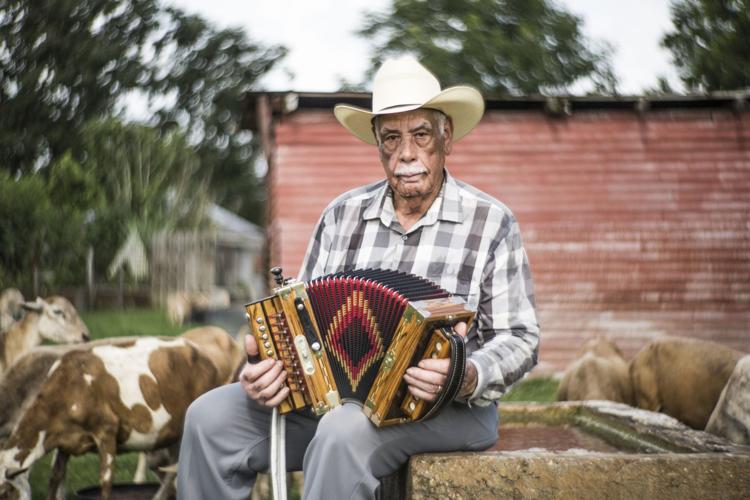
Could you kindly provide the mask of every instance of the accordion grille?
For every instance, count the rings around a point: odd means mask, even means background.
[[[430,281],[413,275],[391,270],[357,270],[329,275],[312,280],[307,286],[307,291],[329,360],[341,398],[364,402],[374,381],[384,356],[388,349],[404,312],[411,301],[445,297],[450,295]]]

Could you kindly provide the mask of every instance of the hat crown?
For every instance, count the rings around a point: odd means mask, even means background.
[[[375,114],[398,106],[421,105],[441,93],[440,83],[435,76],[415,59],[409,56],[404,56],[397,59],[386,60],[374,76],[372,98],[372,109]]]

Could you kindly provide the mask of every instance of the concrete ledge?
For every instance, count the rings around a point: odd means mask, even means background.
[[[708,498],[745,499],[750,496],[750,456],[726,454],[612,454],[563,452],[551,454],[521,452],[429,454],[412,457],[406,487],[408,499],[483,499],[488,498],[548,499],[552,498],[605,499],[634,498],[643,499],[704,499]]]
[[[408,465],[381,481],[381,499],[491,499],[502,498],[535,499],[565,498],[586,499],[741,499],[750,498],[750,447],[735,445],[721,438],[688,428],[671,417],[605,401],[588,401],[545,404],[504,404],[500,405],[501,420],[499,441],[490,451],[479,453],[426,454],[413,456]]]

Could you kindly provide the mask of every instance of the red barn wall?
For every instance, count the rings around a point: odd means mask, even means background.
[[[648,339],[664,335],[681,335],[715,340],[748,353],[750,346],[750,114],[713,109],[652,111],[641,114],[630,111],[599,109],[555,119],[538,111],[488,111],[476,130],[456,144],[447,164],[452,174],[503,201],[518,217],[534,274],[538,309],[542,327],[541,368],[561,370],[572,360],[579,345],[590,336],[607,333],[631,357]],[[270,179],[271,263],[283,265],[286,276],[297,273],[314,225],[323,208],[343,191],[383,177],[375,149],[348,135],[327,110],[300,110],[282,117],[275,125],[275,155]]]

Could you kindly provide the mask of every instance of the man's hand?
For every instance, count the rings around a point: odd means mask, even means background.
[[[449,359],[425,359],[419,362],[417,366],[407,369],[404,378],[408,385],[409,391],[415,396],[429,402],[434,401],[445,385],[450,364]],[[467,362],[467,369],[462,386],[459,392],[459,396],[471,395],[476,387],[477,379],[476,369],[472,362]],[[454,332],[464,337],[467,333],[467,325],[464,321],[454,325]]]
[[[289,395],[289,388],[284,385],[286,374],[281,361],[270,359],[266,359],[260,362],[252,364],[246,363],[240,375],[240,383],[248,396],[262,405],[273,408],[279,405]],[[245,352],[250,356],[258,356],[258,351],[257,343],[252,335],[245,335]]]

